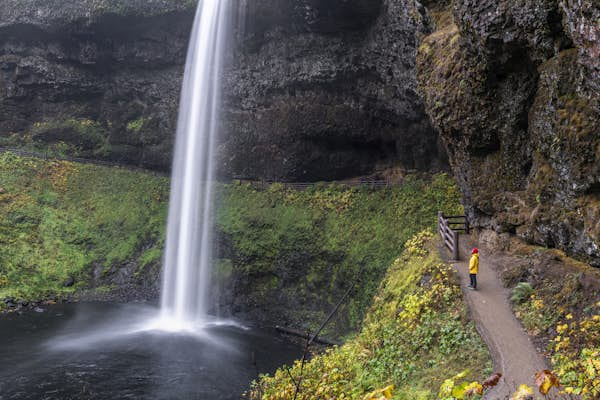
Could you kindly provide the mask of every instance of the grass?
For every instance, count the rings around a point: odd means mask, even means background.
[[[323,354],[316,355],[302,368],[300,361],[295,362],[288,371],[286,367],[280,368],[273,376],[263,375],[258,382],[254,382],[249,397],[253,399],[273,400],[294,398],[295,382],[302,377],[302,389],[297,395],[296,399],[353,399],[376,398],[413,399],[435,399],[444,377],[457,374],[468,369],[465,379],[481,379],[489,370],[491,363],[487,349],[472,324],[466,317],[466,311],[457,279],[451,267],[443,263],[439,257],[436,243],[431,232],[425,230],[408,241],[400,257],[393,261],[377,291],[359,334],[342,346],[329,349]],[[385,388],[389,397],[382,397]]]

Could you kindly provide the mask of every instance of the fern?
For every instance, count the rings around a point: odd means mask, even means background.
[[[513,290],[510,298],[513,303],[517,303],[519,304],[530,298],[534,291],[532,287],[529,283],[525,282],[519,282]]]

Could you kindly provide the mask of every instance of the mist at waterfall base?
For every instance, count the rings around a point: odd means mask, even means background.
[[[251,380],[256,378],[257,371],[272,372],[276,367],[299,357],[302,350],[277,337],[274,332],[239,328],[233,325],[205,325],[203,336],[174,334],[142,330],[143,321],[156,313],[156,307],[137,305],[116,305],[97,303],[54,305],[42,313],[29,312],[23,315],[9,315],[0,319],[0,400],[131,399],[239,399]],[[123,325],[131,330],[126,334],[110,335],[107,329],[122,329]],[[140,324],[136,333],[136,321]]]
[[[27,399],[237,399],[259,372],[271,372],[279,365],[290,362],[302,355],[299,348],[281,340],[275,332],[247,328],[232,321],[221,320],[207,315],[211,254],[212,184],[214,173],[213,154],[218,131],[219,87],[218,75],[222,67],[224,47],[227,41],[230,15],[230,0],[200,1],[191,38],[182,91],[174,160],[160,308],[145,305],[83,304],[55,305],[40,313],[31,312],[0,319],[0,400]]]

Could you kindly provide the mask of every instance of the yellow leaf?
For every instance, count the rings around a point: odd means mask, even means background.
[[[387,387],[373,391],[364,396],[364,400],[380,400],[391,399],[393,396],[393,392],[394,386],[392,385],[387,386]]]
[[[394,386],[392,385],[390,385],[383,389],[382,393],[385,397],[387,399],[391,399],[393,396],[393,392]]]
[[[544,371],[536,372],[535,377],[536,375],[535,383],[539,390],[542,395],[546,395],[552,387],[559,387],[559,381],[556,375],[554,375],[551,371],[547,370],[542,370]]]
[[[533,389],[528,386],[524,384],[523,384],[521,385],[520,385],[517,391],[513,395],[512,400],[533,400]]]
[[[483,387],[480,383],[475,381],[466,386],[464,394],[467,396],[482,395],[483,393]]]

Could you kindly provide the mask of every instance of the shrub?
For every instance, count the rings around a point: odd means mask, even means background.
[[[373,304],[363,322],[361,333],[342,346],[328,349],[325,353],[314,357],[303,366],[298,360],[290,368],[282,367],[272,376],[265,375],[253,385],[249,395],[251,399],[272,400],[295,398],[296,384],[301,377],[301,389],[296,396],[297,400],[328,399],[363,399],[378,398],[417,399],[435,399],[445,374],[457,374],[466,368],[478,372],[460,375],[470,381],[482,378],[484,370],[490,366],[490,359],[485,346],[471,323],[464,317],[466,313],[457,279],[454,270],[440,260],[433,233],[427,232],[416,236],[400,257],[393,261],[374,298]],[[424,276],[430,277],[428,286],[419,284]]]

